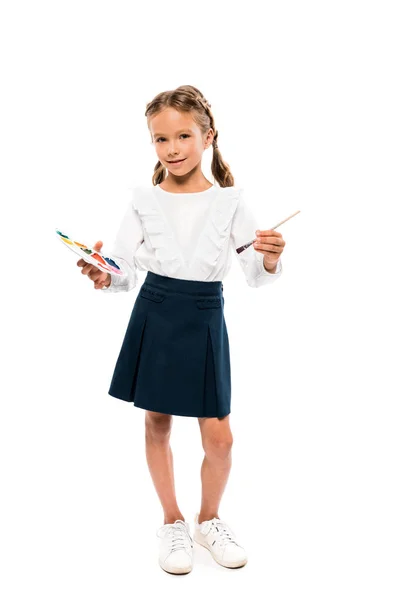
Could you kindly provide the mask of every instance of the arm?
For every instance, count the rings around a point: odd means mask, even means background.
[[[251,287],[259,287],[263,285],[275,282],[280,276],[282,272],[282,266],[280,258],[276,266],[276,272],[267,271],[264,266],[264,255],[251,246],[238,255],[235,249],[250,241],[256,237],[256,230],[260,228],[253,213],[247,204],[244,197],[243,189],[239,189],[239,201],[233,218],[230,238],[232,249],[245,275],[247,283]]]
[[[111,282],[109,287],[104,287],[99,291],[106,292],[119,292],[123,291],[128,292],[136,286],[137,282],[137,272],[134,260],[134,255],[144,239],[141,221],[133,203],[133,196],[127,207],[119,227],[114,243],[110,258],[115,258],[116,262],[127,272],[127,275],[122,277],[115,274],[111,273]]]

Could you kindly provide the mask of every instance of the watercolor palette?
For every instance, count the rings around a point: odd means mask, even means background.
[[[112,273],[123,276],[126,275],[125,271],[117,264],[115,260],[75,240],[58,229],[55,230],[60,240],[64,245],[77,254],[87,262],[94,265],[103,272]]]

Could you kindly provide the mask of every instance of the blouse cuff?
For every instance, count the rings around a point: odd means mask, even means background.
[[[271,275],[276,275],[282,271],[282,268],[281,259],[279,259],[277,264],[275,273],[271,273],[265,268],[264,261],[263,259],[261,263],[263,268],[263,272],[268,274]],[[265,255],[262,255],[262,259],[264,256]]]
[[[280,257],[276,266],[276,272],[272,273],[266,270],[264,264],[264,254],[257,252],[257,258],[259,266],[259,273],[256,279],[256,287],[257,287],[266,283],[271,283],[281,276],[282,272],[282,265]]]
[[[112,292],[127,291],[128,284],[127,283],[127,277],[123,277],[112,273],[110,274],[111,278],[111,282],[109,286],[105,286],[102,288],[100,288],[100,291],[105,292]]]
[[[114,273],[110,273],[111,279],[111,284],[107,287],[100,288],[100,291],[106,293],[127,292],[134,288],[136,284],[137,279],[136,272],[132,271],[127,262],[119,257],[115,259],[125,268],[127,275],[122,276]]]

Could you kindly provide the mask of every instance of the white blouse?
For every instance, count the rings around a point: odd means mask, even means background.
[[[137,269],[180,279],[204,281],[222,281],[230,270],[232,253],[236,256],[243,271],[248,285],[252,287],[258,287],[275,281],[282,273],[281,259],[277,264],[276,273],[269,273],[263,266],[263,255],[251,245],[238,255],[236,249],[255,238],[257,229],[262,227],[245,202],[243,189],[234,186],[222,188],[214,185],[205,191],[192,193],[172,193],[154,185],[135,187],[115,239],[111,255],[128,274],[122,277],[111,273],[111,286],[101,288],[103,292],[129,291],[138,284]]]

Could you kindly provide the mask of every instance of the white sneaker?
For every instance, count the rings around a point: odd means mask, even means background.
[[[247,557],[244,548],[239,545],[234,538],[235,535],[226,523],[217,518],[203,522],[199,524],[198,519],[199,513],[196,513],[195,520],[195,524],[194,541],[208,549],[213,557],[220,565],[231,568],[244,566],[247,562]]]
[[[188,523],[179,519],[172,524],[165,524],[157,530],[157,536],[161,539],[159,549],[159,563],[162,569],[169,573],[178,574],[188,573],[192,570],[193,542],[190,532],[190,527]]]

